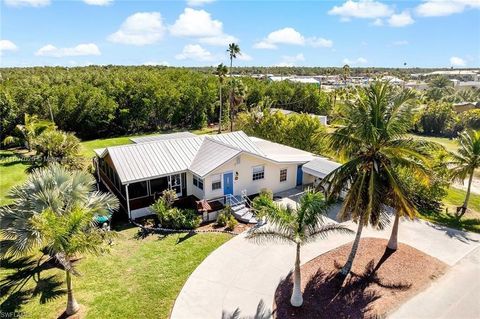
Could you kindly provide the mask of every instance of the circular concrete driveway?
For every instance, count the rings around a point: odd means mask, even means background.
[[[190,276],[178,296],[171,314],[171,319],[211,319],[222,318],[222,313],[231,314],[238,308],[242,317],[250,317],[255,318],[259,304],[264,304],[267,312],[271,310],[275,291],[278,284],[291,270],[294,262],[294,247],[287,245],[256,245],[245,239],[245,233],[233,238],[209,255]],[[423,221],[403,221],[400,226],[399,240],[443,261],[450,266],[454,265],[461,259],[479,245],[480,235],[461,232],[442,227]],[[317,256],[334,248],[353,240],[353,235],[341,235],[335,234],[326,239],[308,245],[302,248],[302,263],[307,262]],[[370,237],[389,238],[390,229],[379,231],[366,228],[363,233],[363,237]],[[354,230],[356,225],[347,223]]]

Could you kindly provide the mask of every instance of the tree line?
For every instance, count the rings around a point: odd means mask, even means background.
[[[40,119],[51,120],[61,130],[75,133],[78,137],[85,139],[179,128],[200,128],[209,123],[216,123],[219,119],[219,85],[229,85],[229,81],[220,82],[213,67],[209,72],[201,72],[184,68],[174,68],[139,66],[91,66],[80,68],[46,67],[1,69],[0,90],[0,139],[11,134],[17,124],[23,124],[24,114],[37,115]],[[287,82],[272,82],[245,77],[237,79],[243,89],[234,91],[241,95],[237,111],[248,110],[268,97],[273,101],[273,106],[289,108],[295,111],[325,114],[329,112],[330,105],[327,92],[320,92],[315,85],[305,85]],[[222,90],[223,101],[229,101],[231,89]],[[223,103],[223,114],[228,115],[230,103]],[[224,121],[228,122],[230,117],[226,116]]]

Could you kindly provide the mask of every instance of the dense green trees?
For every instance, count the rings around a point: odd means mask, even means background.
[[[17,124],[24,124],[24,113],[37,115],[39,119],[51,119],[52,114],[58,129],[69,132],[75,132],[78,137],[86,139],[131,133],[153,131],[175,127],[188,128],[199,128],[209,123],[218,121],[219,107],[218,98],[219,82],[212,68],[202,72],[184,68],[95,66],[80,68],[46,67],[2,69],[2,78],[0,82],[0,137],[2,141],[7,135],[11,135]],[[267,96],[273,101],[273,106],[294,110],[326,115],[330,109],[327,94],[319,91],[317,87],[287,82],[271,82],[246,77],[241,79],[243,86],[247,88],[238,109],[250,109]],[[228,98],[228,92],[223,93],[224,101]]]

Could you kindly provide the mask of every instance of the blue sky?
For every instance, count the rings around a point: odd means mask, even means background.
[[[405,61],[408,66],[429,67],[480,67],[480,0],[447,0],[395,1],[358,0],[336,1],[268,1],[186,0],[169,1],[81,0],[75,1],[39,0],[0,0],[0,66],[60,65],[77,66],[89,64],[117,64],[126,65],[163,64],[175,66],[193,66],[216,65],[221,62],[227,63],[226,46],[231,40],[239,43],[243,53],[234,65],[247,66],[341,66],[347,63],[352,66],[402,67]]]

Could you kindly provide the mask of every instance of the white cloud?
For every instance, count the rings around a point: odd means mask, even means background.
[[[364,57],[360,57],[358,58],[353,60],[346,58],[345,58],[342,60],[343,64],[354,65],[363,65],[367,63],[368,63],[367,59],[363,58]]]
[[[143,64],[143,65],[148,66],[170,66],[170,63],[166,61],[148,61],[144,63]]]
[[[312,37],[307,39],[307,43],[311,46],[316,48],[319,47],[329,48],[333,46],[333,42],[334,41],[323,38],[316,37]]]
[[[393,14],[388,20],[389,25],[393,27],[402,27],[413,24],[415,22],[408,11],[404,11],[401,13],[397,14]]]
[[[446,16],[457,13],[462,13],[465,9],[474,8],[480,8],[480,1],[476,0],[428,0],[423,3],[419,5],[415,8],[415,12],[420,16],[427,17],[442,16]]]
[[[111,4],[115,0],[83,0],[84,2],[85,3],[89,5],[104,6]]]
[[[463,67],[466,66],[466,61],[459,57],[453,56],[450,58],[450,62],[451,66],[459,67]]]
[[[404,46],[409,44],[410,43],[406,40],[400,40],[396,41],[393,41],[392,44],[394,46]]]
[[[239,55],[237,55],[237,58],[242,61],[250,61],[254,59],[251,56],[244,52],[240,52],[242,53]]]
[[[203,10],[197,10],[190,8],[185,8],[184,12],[180,15],[173,25],[169,28],[172,35],[176,36],[193,37],[210,37],[219,36],[223,34],[221,21],[212,19],[210,13]]]
[[[333,41],[331,40],[319,37],[314,37],[306,38],[299,32],[293,28],[289,27],[286,27],[269,33],[267,37],[260,41],[254,44],[254,48],[261,49],[276,49],[278,44],[302,45],[308,45],[314,47],[333,47]]]
[[[212,61],[214,58],[212,54],[207,50],[197,44],[187,44],[183,49],[181,53],[176,55],[175,58],[179,60],[183,60],[188,59],[200,61]]]
[[[9,40],[0,40],[0,54],[1,54],[5,51],[15,51],[19,48],[16,45],[16,44]]]
[[[230,43],[238,42],[237,38],[233,36],[225,34],[221,34],[223,35],[209,37],[199,38],[198,41],[209,45],[218,46],[225,46],[229,44]]]
[[[331,15],[336,15],[340,16],[343,21],[347,21],[351,18],[357,18],[372,19],[385,17],[389,16],[393,14],[393,10],[387,5],[373,0],[360,0],[358,1],[348,0],[340,6],[335,6],[327,13]]]
[[[35,55],[40,56],[56,57],[77,56],[102,55],[99,49],[96,44],[90,43],[87,44],[80,44],[74,47],[70,48],[58,48],[50,44],[44,46],[35,52]]]
[[[160,41],[164,36],[166,27],[163,24],[161,14],[158,12],[139,12],[130,16],[123,22],[118,31],[108,36],[108,40],[112,42],[141,46],[155,43]]]
[[[202,5],[211,3],[215,1],[216,0],[187,0],[187,5],[190,6],[202,6]]]
[[[275,66],[284,67],[292,67],[298,64],[296,63],[305,61],[305,58],[302,52],[298,54],[293,56],[282,56],[282,61],[278,64]]]
[[[49,0],[5,0],[5,4],[8,6],[19,7],[25,6],[38,7],[46,6],[50,4],[52,2]]]
[[[211,14],[204,10],[197,10],[190,8],[185,8],[184,12],[180,15],[173,25],[169,27],[171,35],[182,37],[192,37],[197,38],[200,43],[216,46],[224,46],[233,42],[238,42],[238,38],[223,32],[223,24],[221,21],[212,19]]]

